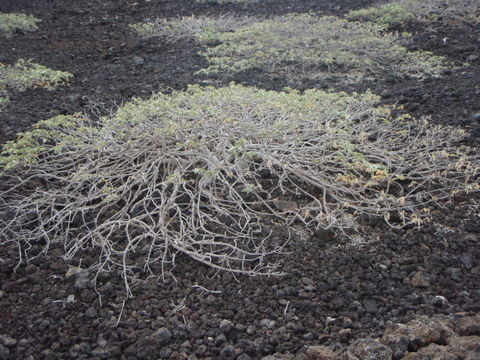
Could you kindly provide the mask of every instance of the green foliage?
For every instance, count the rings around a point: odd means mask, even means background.
[[[0,88],[10,88],[19,91],[24,91],[28,88],[34,88],[41,87],[51,89],[67,81],[73,77],[73,75],[69,73],[50,69],[44,66],[34,63],[29,60],[24,60],[22,59],[12,66],[0,64]]]
[[[203,54],[211,64],[198,73],[209,75],[217,74],[231,76],[243,71],[256,68],[268,73],[282,74],[294,81],[300,77],[321,78],[327,75],[347,79],[357,80],[365,76],[378,75],[386,72],[400,77],[406,75],[417,78],[432,76],[439,76],[446,67],[446,60],[427,52],[410,52],[404,47],[400,45],[398,36],[393,34],[382,34],[383,27],[370,23],[351,22],[335,17],[319,17],[311,14],[291,15],[257,22],[240,27],[232,32],[217,32],[215,40],[219,41],[220,45],[206,49]]]
[[[81,133],[83,129],[78,125],[82,122],[82,118],[78,115],[66,116],[60,115],[53,118],[37,122],[34,129],[30,131],[19,133],[16,140],[9,141],[3,146],[3,150],[0,154],[0,173],[14,168],[27,166],[36,163],[43,154],[48,151],[53,151],[58,154],[66,147],[78,142],[80,138],[66,131],[74,128]]]
[[[408,20],[415,19],[423,21],[441,21],[446,22],[451,21],[478,22],[480,19],[480,1],[476,0],[394,0],[392,2],[369,8],[351,11],[347,14],[347,18],[355,20],[370,21],[380,25],[386,28],[398,25],[404,25]]]
[[[346,15],[347,18],[353,20],[367,21],[371,21],[385,28],[388,28],[397,25],[405,25],[405,23],[414,18],[414,14],[411,13],[398,3],[388,3],[379,6],[370,8],[351,11]]]
[[[393,226],[420,224],[430,205],[450,196],[452,191],[467,190],[478,173],[478,152],[462,152],[457,145],[463,136],[461,131],[428,126],[425,122],[398,117],[392,107],[378,105],[380,98],[370,93],[352,95],[314,90],[273,92],[231,84],[224,88],[192,86],[186,91],[168,95],[158,94],[147,100],[137,100],[120,107],[116,113],[93,123],[85,117],[55,117],[7,145],[0,161],[5,170],[2,179],[10,191],[0,202],[0,212],[16,209],[9,220],[0,219],[0,238],[28,250],[36,243],[61,242],[68,258],[82,256],[82,249],[88,247],[99,254],[97,269],[122,269],[126,287],[141,269],[147,269],[149,275],[162,275],[165,266],[174,265],[176,255],[182,253],[215,269],[255,275],[279,274],[268,256],[281,253],[277,237],[270,237],[266,221],[283,226],[301,224],[302,229],[334,229],[348,236],[358,233],[366,216],[381,217]],[[287,199],[293,206],[281,205]]]
[[[179,18],[167,19],[158,19],[153,22],[133,24],[129,27],[139,35],[146,38],[151,37],[163,36],[167,41],[176,41],[180,39],[191,38],[196,38],[200,41],[205,42],[215,41],[219,32],[228,32],[256,21],[256,19],[251,17],[239,17],[228,15],[217,17],[200,16],[200,17],[191,16]]]
[[[24,91],[29,88],[36,88],[40,87],[50,89],[52,89],[61,84],[65,83],[74,76],[67,72],[53,70],[41,65],[30,62],[32,61],[20,59],[16,64],[11,66],[0,63],[0,111],[9,104],[9,95],[10,91]]]
[[[0,32],[6,36],[11,36],[14,32],[19,30],[24,31],[32,32],[38,30],[37,24],[42,20],[36,18],[33,16],[20,13],[0,13]]]

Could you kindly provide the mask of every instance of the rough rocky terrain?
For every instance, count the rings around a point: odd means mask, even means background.
[[[480,249],[479,196],[458,194],[434,213],[431,222],[418,229],[394,231],[380,224],[371,225],[365,244],[354,245],[323,232],[310,239],[297,238],[289,244],[281,265],[287,275],[279,278],[235,278],[230,274],[214,272],[187,258],[181,258],[173,270],[174,279],[152,279],[133,288],[135,298],[126,300],[122,281],[116,274],[104,273],[97,277],[87,270],[89,263],[66,262],[61,258],[62,248],[53,248],[27,265],[14,266],[18,263],[17,250],[8,244],[0,247],[0,359],[240,359],[395,359],[480,360]],[[193,73],[205,65],[193,40],[168,43],[157,39],[141,40],[128,30],[128,25],[148,18],[230,13],[268,15],[310,11],[337,14],[372,3],[367,0],[267,0],[253,5],[197,4],[190,0],[165,1],[153,0],[56,0],[41,2],[26,0],[1,0],[1,12],[24,12],[42,18],[39,31],[0,39],[0,62],[12,63],[21,58],[27,58],[52,68],[72,72],[75,77],[69,85],[51,91],[36,89],[12,96],[12,104],[0,117],[0,143],[13,139],[16,133],[27,129],[38,120],[79,111],[98,115],[135,96],[147,97],[151,92],[185,88],[187,84],[203,82]],[[476,114],[480,111],[480,28],[459,24],[412,25],[413,48],[431,50],[452,60],[458,67],[439,79],[424,81],[385,79],[343,90],[364,90],[368,88],[383,96],[384,102],[405,104],[405,110],[416,116],[430,115],[434,123],[463,126],[470,133],[469,144],[478,146],[479,132]],[[286,84],[253,76],[235,79],[241,83],[279,90]],[[337,84],[304,83],[298,88],[333,87]]]

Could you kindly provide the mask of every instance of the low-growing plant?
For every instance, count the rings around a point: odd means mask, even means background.
[[[369,8],[350,11],[346,16],[350,20],[371,21],[386,29],[398,25],[404,25],[411,19],[415,18],[414,14],[407,10],[400,3],[392,2]]]
[[[39,29],[37,25],[41,20],[36,18],[33,16],[20,13],[0,13],[0,33],[6,36],[10,36],[17,31],[33,32]]]
[[[371,21],[383,26],[388,27],[399,25],[404,25],[406,21],[413,19],[430,21],[433,20],[439,20],[447,22],[452,20],[466,22],[478,22],[480,19],[480,1],[476,0],[395,0],[395,1],[365,9],[351,11],[347,14],[347,18],[365,21]]]
[[[319,17],[311,14],[291,15],[293,14],[262,21],[243,26],[232,32],[216,32],[216,39],[221,44],[206,49],[203,53],[210,65],[205,69],[200,70],[198,74],[232,76],[245,70],[258,69],[269,74],[284,75],[294,81],[300,78],[322,78],[327,75],[345,79],[355,79],[387,73],[400,77],[407,76],[418,78],[424,78],[430,76],[440,76],[447,66],[446,60],[427,52],[411,52],[399,44],[399,35],[382,33],[383,27],[370,23],[351,22],[335,17]]]
[[[197,17],[193,16],[170,19],[158,19],[153,22],[133,24],[129,27],[143,38],[162,36],[169,41],[177,41],[181,39],[196,38],[203,42],[208,42],[217,38],[217,33],[226,32],[230,32],[242,26],[258,21],[258,19],[251,17],[241,17],[229,15],[214,17],[203,16]]]
[[[53,243],[61,243],[66,252],[65,258],[80,257],[85,250],[98,252],[97,270],[120,268],[127,287],[142,272],[157,276],[166,274],[178,254],[183,254],[216,269],[252,275],[273,275],[281,273],[271,258],[281,252],[286,240],[273,235],[276,226],[289,226],[297,223],[313,231],[319,228],[335,230],[350,237],[362,228],[361,218],[378,216],[394,227],[421,223],[431,205],[449,197],[452,192],[469,189],[478,171],[478,153],[455,145],[464,135],[459,129],[446,129],[410,118],[395,116],[390,106],[376,106],[380,98],[370,93],[351,95],[310,90],[301,93],[294,91],[274,92],[233,85],[223,88],[191,86],[186,92],[177,92],[170,95],[158,94],[147,100],[139,100],[123,105],[115,115],[103,118],[94,125],[87,117],[58,117],[38,126],[46,132],[25,133],[6,147],[2,156],[4,192],[0,195],[0,243],[16,245],[22,261],[32,257],[29,251],[35,243],[45,244],[44,252]]]
[[[65,83],[74,76],[70,73],[51,69],[42,65],[37,64],[30,61],[21,59],[16,64],[9,66],[11,65],[0,64],[0,110],[6,107],[9,103],[9,93],[12,91],[24,91],[29,88],[36,88],[40,87],[50,89],[52,89],[61,84]]]

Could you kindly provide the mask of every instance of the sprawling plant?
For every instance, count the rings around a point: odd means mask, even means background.
[[[309,90],[302,94],[296,91],[274,92],[233,85],[221,89],[193,86],[186,91],[167,95],[159,94],[146,101],[136,101],[125,105],[115,114],[94,125],[84,116],[58,117],[39,125],[35,137],[25,134],[5,147],[1,163],[5,167],[2,182],[5,189],[0,197],[0,242],[16,244],[23,259],[28,260],[32,244],[62,243],[66,252],[66,258],[81,257],[84,251],[98,251],[98,270],[116,267],[122,269],[126,285],[142,270],[152,274],[163,274],[178,254],[185,254],[202,263],[217,269],[253,275],[268,275],[280,273],[269,256],[280,253],[286,240],[272,235],[276,226],[300,225],[305,229],[331,229],[350,237],[362,229],[361,220],[367,217],[382,218],[393,227],[420,223],[432,204],[450,196],[452,192],[471,188],[470,180],[478,172],[478,156],[454,145],[463,135],[459,129],[444,129],[407,117],[395,117],[389,107],[375,105],[380,99],[370,93],[350,95]]]
[[[394,0],[394,1],[369,8],[352,11],[347,14],[347,17],[351,19],[371,21],[386,27],[405,24],[409,19],[425,20],[429,21],[434,20],[439,20],[445,22],[459,21],[462,22],[476,22],[480,21],[480,2],[477,0]]]
[[[198,16],[200,17],[190,16],[170,19],[160,18],[154,21],[134,24],[130,25],[130,28],[142,37],[164,37],[166,41],[174,42],[183,39],[196,38],[203,42],[215,41],[218,32],[231,32],[242,26],[254,23],[257,19],[253,17],[241,17],[230,15],[218,16],[220,17]]]
[[[51,69],[47,67],[26,60],[20,59],[16,64],[10,65],[0,64],[0,110],[9,104],[9,93],[12,91],[24,91],[29,88],[36,88],[40,87],[49,89],[53,89],[57,86],[66,82],[74,76],[70,73]]]
[[[199,72],[207,75],[218,74],[225,76],[233,75],[249,69],[258,69],[264,72],[277,75],[286,75],[293,82],[303,78],[322,78],[326,76],[332,76],[345,79],[355,79],[387,73],[400,77],[408,76],[419,78],[441,75],[447,66],[445,59],[426,52],[410,52],[399,43],[397,35],[382,32],[383,27],[372,23],[351,22],[335,17],[320,17],[310,14],[292,14],[241,26],[233,32],[218,32],[215,37],[221,44],[206,49],[203,54],[211,65]]]
[[[19,31],[32,32],[38,30],[37,24],[42,20],[36,18],[33,16],[20,13],[0,13],[0,33],[8,37],[12,35],[15,31]]]

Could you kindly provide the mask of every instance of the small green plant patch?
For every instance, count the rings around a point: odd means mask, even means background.
[[[174,42],[183,39],[196,38],[200,41],[206,43],[217,40],[217,34],[223,32],[230,32],[235,30],[242,26],[251,24],[259,20],[252,17],[241,17],[229,15],[214,17],[203,16],[197,17],[193,16],[170,19],[158,19],[154,22],[140,23],[130,25],[130,28],[139,35],[146,38],[151,37],[163,37],[168,41]]]
[[[398,25],[405,25],[410,20],[415,18],[416,16],[399,3],[393,2],[374,7],[351,11],[346,16],[348,19],[362,21],[370,21],[386,29]]]
[[[404,116],[397,117],[392,107],[377,105],[381,98],[370,93],[360,94],[332,93],[315,90],[274,92],[233,85],[223,88],[191,86],[187,91],[156,95],[148,100],[138,100],[124,105],[114,115],[102,118],[97,124],[82,116],[55,117],[7,145],[2,154],[3,180],[9,189],[0,195],[0,212],[8,214],[0,218],[0,242],[16,243],[26,261],[32,244],[41,240],[47,250],[51,242],[62,242],[67,258],[80,257],[85,250],[98,252],[97,270],[121,268],[126,287],[143,271],[148,275],[165,275],[179,253],[216,269],[252,275],[269,275],[281,273],[273,260],[282,250],[285,241],[273,236],[271,224],[287,226],[297,223],[305,229],[332,229],[352,238],[361,230],[361,219],[367,217],[382,218],[393,227],[411,224],[421,225],[433,204],[451,196],[452,192],[479,188],[471,179],[478,173],[479,153],[455,145],[465,135],[458,129],[446,129]]]
[[[9,66],[11,65],[0,64],[0,110],[9,104],[9,93],[12,91],[24,91],[29,88],[36,88],[40,87],[50,89],[52,89],[61,84],[65,83],[74,76],[70,73],[51,69],[33,62],[21,59],[16,64]]]
[[[20,13],[0,13],[0,33],[6,36],[10,36],[17,31],[32,32],[38,30],[37,24],[42,20],[36,18],[33,16]]]
[[[388,73],[398,77],[408,76],[420,79],[439,76],[448,66],[445,59],[426,52],[411,52],[399,44],[399,35],[382,33],[383,27],[370,23],[351,22],[335,17],[320,17],[310,14],[292,15],[257,22],[240,27],[232,32],[217,32],[209,35],[209,40],[216,39],[221,44],[206,49],[203,53],[209,63],[208,68],[200,70],[199,74],[210,75],[232,76],[247,70],[256,69],[265,73],[285,76],[292,83],[304,78],[321,79],[326,76],[353,81],[366,77],[377,76]]]

